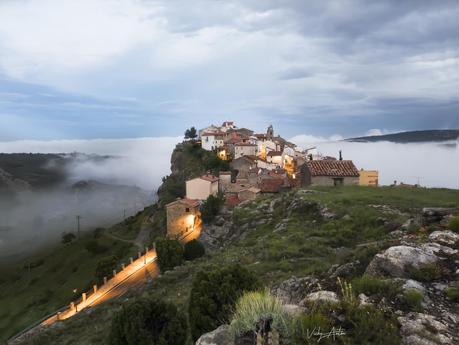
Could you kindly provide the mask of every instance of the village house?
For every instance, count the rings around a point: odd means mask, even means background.
[[[241,142],[234,144],[234,158],[236,159],[245,156],[256,156],[257,152],[257,146],[253,144],[246,142],[247,143]]]
[[[210,174],[206,174],[190,180],[186,181],[186,197],[189,199],[205,200],[211,195],[217,195],[219,190],[219,178]]]
[[[266,161],[269,163],[274,164],[277,166],[282,168],[283,166],[283,159],[282,157],[283,155],[281,151],[269,151],[266,156]]]
[[[225,191],[225,195],[227,199],[232,204],[236,204],[244,201],[251,200],[255,199],[260,193],[260,189],[256,187],[249,184],[241,183],[233,183],[228,185]]]
[[[200,205],[199,200],[194,200],[186,198],[184,199],[179,199],[166,205],[167,225],[167,237],[172,238],[181,238],[194,231],[200,231],[201,225],[201,217],[199,209]]]
[[[230,165],[231,169],[236,171],[237,173],[237,178],[247,178],[249,171],[250,171],[257,168],[257,157],[255,156],[250,156],[246,155],[239,158],[233,159],[230,163]]]
[[[359,184],[362,186],[378,186],[379,182],[379,174],[377,170],[367,170],[361,169],[359,172]]]
[[[325,160],[316,160],[308,161],[302,165],[301,170],[302,179],[301,184],[304,186],[314,185],[327,186],[354,185],[359,185],[359,172],[351,160],[323,159]]]
[[[215,150],[224,145],[224,133],[219,131],[217,132],[203,132],[201,135],[201,144],[202,148],[206,150],[211,151]]]

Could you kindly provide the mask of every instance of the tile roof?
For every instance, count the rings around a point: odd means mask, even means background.
[[[267,156],[281,156],[282,154],[282,152],[280,151],[269,151],[267,154]]]
[[[252,146],[250,147],[254,146],[258,146],[257,145],[249,143],[239,142],[234,144],[236,145],[234,146]]]
[[[200,201],[198,200],[186,198],[182,198],[184,199],[179,199],[168,204],[165,206],[168,207],[174,205],[178,203],[184,204],[190,207],[197,207],[200,205]]]
[[[278,193],[284,184],[284,182],[282,178],[265,178],[260,181],[259,186],[259,190],[260,188],[261,192],[268,193]]]
[[[211,182],[216,182],[220,179],[219,178],[215,176],[210,174],[205,174],[207,175],[203,175],[198,178]]]
[[[359,172],[351,160],[313,160],[306,163],[309,170],[312,176],[326,176],[349,177],[359,177]]]

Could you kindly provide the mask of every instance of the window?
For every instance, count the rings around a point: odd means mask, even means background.
[[[344,183],[344,178],[333,178],[334,184],[334,186],[342,186]]]
[[[188,214],[190,212],[190,208],[186,208],[185,212],[186,211]]]

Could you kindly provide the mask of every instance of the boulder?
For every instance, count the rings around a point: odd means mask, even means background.
[[[418,345],[423,344],[428,345],[449,344],[453,344],[453,340],[448,333],[448,327],[443,323],[437,320],[433,315],[412,312],[403,317],[398,317],[398,320],[401,326],[400,331],[402,338],[402,344],[407,345]]]
[[[302,305],[306,305],[310,303],[315,303],[319,302],[326,303],[339,303],[339,301],[338,297],[336,293],[332,291],[321,290],[321,291],[314,292],[307,295],[305,299],[301,302]]]
[[[432,232],[429,236],[429,241],[438,243],[442,245],[451,246],[455,247],[453,246],[459,245],[459,234],[456,233],[449,230],[444,230],[446,231],[436,231]]]
[[[405,245],[389,247],[385,252],[376,255],[367,267],[366,272],[367,274],[375,276],[387,276],[403,278],[409,277],[413,269],[421,269],[424,265],[437,264],[439,259],[433,252],[427,251],[423,248],[406,246]]]
[[[441,245],[437,243],[425,243],[421,245],[422,249],[427,252],[442,257],[447,256],[445,257],[452,256],[458,253],[458,250],[453,249],[449,247]]]
[[[195,344],[198,345],[228,345],[232,344],[229,333],[229,326],[227,325],[222,325],[213,331],[202,335],[197,341]]]
[[[318,290],[318,279],[313,277],[308,276],[299,278],[293,276],[289,279],[284,281],[278,285],[274,286],[271,290],[271,293],[279,298],[283,303],[288,304],[297,304],[304,299],[307,294],[314,291]]]
[[[361,261],[358,260],[351,262],[341,265],[342,266],[333,267],[329,270],[328,274],[330,274],[330,279],[335,279],[339,277],[345,278],[349,278],[355,275],[358,271],[360,267],[360,262]]]

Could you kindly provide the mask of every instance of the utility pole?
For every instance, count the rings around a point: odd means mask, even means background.
[[[126,218],[126,209],[124,209],[123,216],[123,220],[127,219]]]
[[[80,222],[81,216],[79,215],[76,216],[77,224],[77,233],[79,239],[80,236]]]

